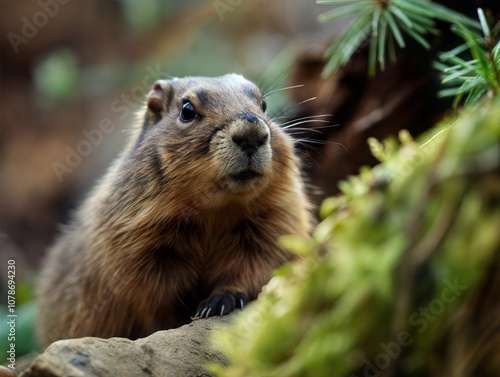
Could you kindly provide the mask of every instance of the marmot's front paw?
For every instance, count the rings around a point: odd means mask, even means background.
[[[220,292],[202,301],[198,306],[196,314],[192,317],[195,319],[207,318],[211,316],[218,315],[222,316],[231,312],[236,308],[243,308],[247,301],[246,295],[240,292],[235,293],[225,292]]]

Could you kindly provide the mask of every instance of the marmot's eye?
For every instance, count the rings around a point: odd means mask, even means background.
[[[262,99],[261,107],[262,107],[263,112],[266,112],[267,108],[267,104],[265,100],[266,99]]]
[[[194,107],[191,102],[188,101],[183,104],[182,109],[180,115],[180,120],[183,122],[190,122],[194,120],[198,115],[194,109]]]

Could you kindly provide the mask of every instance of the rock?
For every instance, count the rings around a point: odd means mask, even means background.
[[[19,377],[147,377],[203,377],[210,377],[204,367],[209,362],[225,363],[225,358],[208,344],[212,330],[228,323],[232,315],[220,317],[216,317],[195,321],[179,328],[157,332],[147,337],[133,341],[128,339],[122,338],[103,339],[90,337],[57,341],[52,344],[32,362],[33,363]]]
[[[16,373],[12,370],[6,367],[2,366],[0,366],[0,377],[16,377]]]

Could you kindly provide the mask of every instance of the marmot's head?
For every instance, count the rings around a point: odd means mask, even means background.
[[[252,83],[236,73],[214,78],[193,77],[157,81],[147,97],[147,113],[143,128],[134,147],[135,157],[153,164],[164,184],[172,185],[171,188],[195,195],[208,206],[217,206],[222,202],[248,200],[258,195],[287,169],[296,170],[292,139],[266,116],[266,103],[260,90]]]

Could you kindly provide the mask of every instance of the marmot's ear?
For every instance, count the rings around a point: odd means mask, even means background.
[[[169,103],[171,99],[172,88],[171,85],[171,80],[157,80],[153,86],[152,90],[148,93],[147,98],[147,106],[150,112],[158,116],[163,116],[168,108]]]

